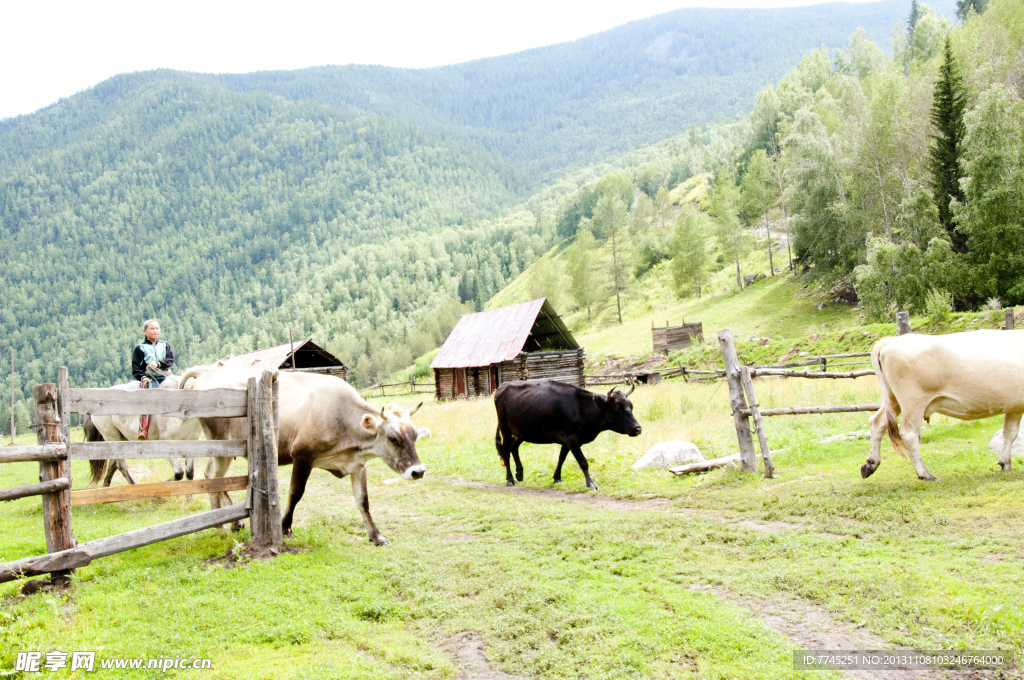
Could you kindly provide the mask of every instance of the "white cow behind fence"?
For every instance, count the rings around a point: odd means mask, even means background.
[[[872,361],[881,392],[881,408],[871,416],[871,452],[861,471],[863,477],[869,477],[880,465],[880,445],[883,433],[887,434],[897,452],[908,454],[920,479],[930,481],[938,479],[924,466],[919,447],[921,426],[936,412],[963,420],[972,420],[1004,415],[1003,444],[999,464],[1004,471],[1011,471],[1011,447],[1017,436],[1024,407],[1024,331],[980,330],[939,336],[913,334],[879,339],[872,351]],[[897,425],[897,417],[902,414],[902,423]]]

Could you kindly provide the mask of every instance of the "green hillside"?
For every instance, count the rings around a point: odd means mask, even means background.
[[[16,351],[16,391],[51,379],[56,365],[69,367],[74,385],[108,385],[127,379],[129,351],[142,319],[158,317],[183,366],[309,336],[350,365],[355,384],[366,385],[410,364],[438,344],[464,309],[480,309],[538,258],[565,238],[571,238],[597,206],[597,189],[610,173],[640,191],[629,194],[630,218],[661,205],[657,226],[644,226],[630,246],[630,276],[651,281],[651,294],[640,298],[643,286],[626,286],[627,318],[658,317],[675,305],[678,283],[669,283],[675,220],[664,208],[700,200],[685,181],[725,186],[721,178],[742,167],[760,133],[764,98],[754,98],[754,115],[698,128],[675,116],[690,104],[671,98],[683,93],[702,102],[707,116],[723,113],[715,97],[733,97],[808,35],[807,30],[849,31],[845,21],[859,12],[875,13],[890,4],[805,8],[776,15],[753,12],[673,15],[635,23],[586,40],[435,71],[402,72],[408,80],[407,108],[379,110],[392,118],[334,105],[360,102],[339,100],[325,84],[287,97],[256,90],[256,81],[160,71],[119,76],[32,115],[0,122],[0,336]],[[811,53],[778,85],[784,117],[818,104],[849,77],[824,49]],[[729,279],[727,251],[715,245],[707,271],[720,272],[707,282],[709,292]],[[475,84],[460,94],[428,79],[458,72]],[[676,78],[719,78],[712,94]],[[453,109],[432,118],[422,112],[446,101]],[[380,88],[407,89],[389,77],[373,78]],[[536,188],[551,168],[573,167]],[[473,97],[493,98],[489,118]],[[592,329],[607,321],[607,305],[598,310]],[[554,285],[552,296],[566,295],[566,287]],[[502,110],[502,100],[526,103]],[[646,138],[662,141],[635,149]]]
[[[692,124],[703,125],[749,110],[751,98],[764,84],[779,79],[808,51],[822,46],[841,47],[858,27],[885,46],[896,20],[906,20],[909,1],[887,0],[868,3],[837,3],[781,9],[681,9],[627,24],[574,41],[455,65],[420,70],[358,65],[215,76],[216,81],[240,90],[273,92],[291,99],[308,99],[412,121],[441,129],[525,168],[534,184],[554,178],[565,168],[579,167],[676,134]],[[955,2],[944,0],[933,4],[939,12],[952,16]]]
[[[290,325],[298,336],[313,333],[326,342],[367,329],[387,339],[389,326],[398,338],[448,296],[449,280],[470,266],[488,271],[490,250],[499,239],[472,226],[473,221],[510,203],[517,191],[515,179],[487,157],[415,125],[257,93],[242,93],[196,84],[171,72],[121,77],[26,119],[6,123],[0,137],[0,267],[0,336],[16,350],[22,386],[50,379],[57,365],[67,364],[76,383],[109,384],[127,379],[129,350],[143,318],[160,316],[182,365],[285,340]],[[528,226],[502,247],[528,262],[549,245]]]

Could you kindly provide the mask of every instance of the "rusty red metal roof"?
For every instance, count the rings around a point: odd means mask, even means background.
[[[265,370],[271,370],[280,368],[285,365],[291,366],[292,343],[288,343],[239,355],[234,355],[226,359],[222,360],[225,364]],[[294,350],[297,355],[302,351],[303,355],[309,355],[304,362],[301,357],[297,364],[300,369],[310,367],[302,365],[306,363],[318,366],[343,366],[342,362],[328,352],[324,350],[308,339],[294,342]]]
[[[544,297],[529,302],[482,312],[463,315],[431,364],[431,368],[447,368],[480,367],[511,360],[522,351],[542,311],[567,345],[574,348],[579,346]]]

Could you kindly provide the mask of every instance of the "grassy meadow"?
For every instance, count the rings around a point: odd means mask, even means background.
[[[316,470],[297,512],[292,551],[268,562],[246,561],[242,550],[249,533],[212,530],[106,558],[79,570],[71,590],[19,597],[20,583],[0,584],[0,672],[12,670],[17,650],[97,650],[101,657],[210,657],[213,671],[169,671],[171,676],[212,678],[456,678],[464,669],[465,640],[472,640],[493,670],[524,678],[795,678],[791,651],[804,645],[765,623],[772,605],[812,607],[834,625],[874,636],[888,647],[1000,649],[1024,653],[1022,472],[1001,473],[986,445],[999,420],[962,423],[937,416],[923,434],[924,460],[941,481],[927,485],[884,443],[882,467],[867,481],[859,476],[868,441],[816,442],[823,437],[866,429],[867,413],[768,419],[777,477],[769,480],[724,469],[680,479],[660,470],[635,472],[629,466],[660,440],[688,439],[709,458],[736,452],[725,385],[672,383],[637,389],[631,397],[644,434],[634,439],[606,433],[585,449],[600,492],[588,492],[571,456],[558,486],[550,482],[558,447],[523,445],[524,482],[510,494],[494,446],[495,413],[489,399],[426,404],[415,419],[433,432],[418,444],[428,475],[422,482],[405,482],[379,462],[370,464],[371,509],[390,546],[373,548],[351,499],[350,483]],[[80,542],[204,510],[207,501],[194,497],[74,508],[74,528]],[[851,381],[760,380],[756,384],[762,406],[870,402],[878,398],[872,378]],[[9,560],[45,551],[38,497],[0,506],[0,559]],[[36,480],[33,463],[0,466],[0,488]],[[154,481],[171,476],[167,461],[135,461],[139,476]],[[76,487],[86,480],[85,464],[75,463]],[[125,671],[97,671],[97,678]]]

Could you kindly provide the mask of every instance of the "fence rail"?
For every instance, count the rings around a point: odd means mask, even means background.
[[[157,440],[153,441],[91,442],[73,443],[67,457],[73,460],[144,459],[180,457],[246,457],[248,443],[244,440],[211,441],[201,440],[190,441]]]
[[[764,417],[786,415],[822,414],[837,413],[864,412],[874,412],[879,410],[880,404],[868,404],[866,405],[849,405],[814,407],[793,407],[770,409],[760,409],[759,414]],[[740,412],[745,416],[753,416],[753,409],[744,409]]]
[[[247,398],[244,390],[226,389],[194,390],[135,390],[83,388],[69,390],[69,406],[71,411],[81,414],[98,415],[166,415],[184,419],[199,417],[245,417],[247,413]]]
[[[20,462],[53,462],[67,459],[67,446],[62,443],[41,445],[6,447],[0,451],[0,464]]]
[[[228,477],[181,481],[171,481],[148,484],[142,484],[75,490],[71,491],[71,506],[97,504],[164,497],[223,492],[247,489],[249,479],[245,476]]]
[[[24,485],[10,489],[0,490],[0,501],[9,501],[36,495],[50,494],[65,490],[70,488],[70,481],[64,477],[42,482]]]

